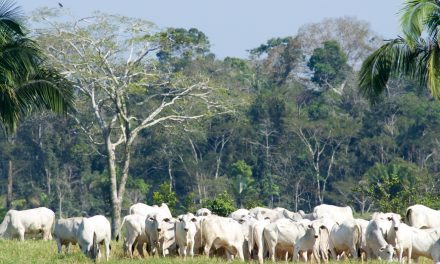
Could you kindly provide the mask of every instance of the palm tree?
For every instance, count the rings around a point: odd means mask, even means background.
[[[406,76],[416,81],[423,87],[427,87],[434,98],[440,98],[440,54],[439,37],[438,32],[440,28],[440,3],[436,0],[407,0],[402,8],[400,21],[401,27],[404,37],[400,37],[389,41],[377,50],[364,61],[359,74],[359,85],[361,93],[374,102],[386,89],[390,77]]]
[[[14,2],[6,1],[0,1],[0,123],[10,132],[15,131],[18,123],[22,118],[32,111],[46,109],[59,113],[66,113],[73,105],[73,92],[72,85],[60,74],[55,70],[45,65],[45,60],[43,55],[36,42],[26,36],[25,29],[22,23],[22,12],[20,8],[15,6]]]

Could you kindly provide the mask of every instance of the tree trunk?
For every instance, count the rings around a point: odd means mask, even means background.
[[[6,206],[8,210],[12,208],[13,192],[13,165],[12,160],[9,160],[8,163],[8,178],[7,193]]]
[[[112,238],[116,237],[121,221],[120,216],[121,218],[121,205],[120,200],[118,196],[117,179],[115,151],[114,146],[110,140],[109,134],[106,138],[107,155],[107,159],[109,171],[108,171],[111,184],[111,195],[112,217]]]

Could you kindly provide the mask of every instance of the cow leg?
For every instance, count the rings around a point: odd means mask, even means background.
[[[241,245],[236,245],[235,248],[238,253],[238,255],[241,261],[244,261],[244,257],[243,248]]]
[[[25,237],[25,232],[24,228],[20,228],[18,231],[18,233],[20,241],[24,241]]]
[[[190,242],[188,249],[189,252],[188,253],[191,257],[192,259],[194,256],[194,242]]]
[[[66,246],[65,244],[66,250],[66,254],[70,253],[69,252],[70,242],[67,242]]]
[[[110,253],[110,241],[107,241],[106,239],[105,243],[106,257],[106,261],[110,260],[109,259]]]
[[[258,258],[259,264],[263,264],[263,246],[261,245],[259,244],[261,243],[256,242],[260,245],[257,245],[258,247]]]
[[[57,238],[56,241],[58,250],[58,254],[60,254],[62,250],[62,246],[61,242],[59,238]]]
[[[411,262],[412,254],[412,246],[411,244],[408,248],[408,257],[407,255],[408,259],[408,264],[412,263]],[[417,260],[418,262],[418,257]]]
[[[188,247],[189,246],[186,245],[182,246],[181,251],[182,251],[182,255],[181,256],[185,259],[186,259]]]
[[[292,261],[294,262],[298,261],[299,248],[296,246],[294,246],[293,249]]]
[[[143,250],[143,243],[139,243],[139,240],[136,247],[136,248],[140,256],[143,258],[145,257]]]
[[[209,256],[209,255],[212,245],[213,241],[204,241],[206,242],[204,248],[204,256],[205,254],[208,258]]]

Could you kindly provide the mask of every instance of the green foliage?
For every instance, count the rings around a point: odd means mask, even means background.
[[[310,69],[314,71],[314,74],[312,78],[312,81],[325,88],[332,87],[336,86],[342,83],[346,78],[349,67],[347,63],[347,56],[341,48],[337,41],[327,41],[323,43],[323,48],[316,48],[313,53],[307,65]]]
[[[24,26],[21,20],[21,16],[22,10],[12,2],[3,0],[0,4],[0,52],[1,56],[0,65],[0,78],[2,85],[0,89],[0,124],[4,126],[8,132],[15,132],[17,123],[32,111],[45,109],[60,113],[66,114],[68,110],[72,109],[74,97],[72,84],[68,81],[55,69],[47,66],[45,57],[36,42],[27,37]]]
[[[396,78],[408,77],[417,82],[420,86],[427,87],[432,96],[440,99],[440,50],[438,34],[440,23],[439,11],[440,9],[440,2],[433,0],[409,0],[405,2],[400,15],[401,24],[400,27],[404,34],[404,38],[399,37],[388,41],[367,58],[362,65],[359,75],[359,88],[362,93],[373,102],[376,102],[378,98],[386,89],[391,77],[398,77]]]
[[[230,170],[230,176],[232,177],[234,184],[234,190],[238,200],[238,204],[241,208],[243,206],[242,201],[243,200],[246,193],[250,188],[254,181],[252,177],[252,167],[247,164],[244,160],[239,160],[231,165]]]
[[[386,212],[393,212],[404,213],[408,206],[418,203],[430,204],[431,205],[436,204],[440,201],[436,194],[431,192],[427,193],[423,191],[422,183],[431,177],[426,170],[420,169],[416,165],[400,159],[398,159],[385,165],[377,164],[366,172],[365,176],[368,180],[369,186],[367,190],[367,195],[369,195],[378,206],[381,211]]]
[[[170,190],[170,182],[164,182],[159,186],[159,190],[154,192],[153,191],[152,201],[153,199],[153,204],[157,204],[159,205],[162,203],[166,203],[171,211],[171,212],[175,212],[177,203],[178,203],[178,199],[176,194],[174,191]]]
[[[203,201],[203,206],[209,209],[214,214],[216,214],[220,216],[227,216],[231,213],[236,210],[236,207],[235,207],[233,198],[225,191],[224,192],[218,195],[214,198]]]

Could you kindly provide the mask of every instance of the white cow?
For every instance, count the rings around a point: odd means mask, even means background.
[[[336,206],[332,205],[323,204],[316,206],[315,205],[313,212],[313,216],[315,220],[321,218],[333,219],[335,221],[340,223],[348,219],[354,219],[352,210],[349,206],[343,207]]]
[[[146,217],[138,214],[132,214],[124,217],[121,226],[121,230],[124,225],[126,230],[123,245],[124,254],[128,255],[128,256],[132,258],[135,245],[140,256],[144,257],[143,249],[145,244],[150,244],[146,232]],[[119,239],[119,235],[116,236],[116,241],[120,240]]]
[[[264,247],[264,240],[263,236],[264,228],[271,223],[269,219],[264,219],[266,220],[258,220],[252,223],[250,227],[251,230],[249,234],[249,241],[248,243],[249,255],[252,255],[252,250],[256,247],[258,251],[257,252],[258,259],[260,264],[263,263]]]
[[[329,241],[329,230],[334,226],[334,221],[330,219],[325,219],[321,218],[313,221],[307,225],[308,228],[303,236],[296,240],[295,243],[293,253],[293,260],[297,259],[299,253],[304,252],[304,257],[307,262],[307,253],[311,253],[317,262],[320,264],[321,258],[326,262],[328,261]],[[308,221],[301,220],[300,222],[307,223]]]
[[[287,252],[293,249],[296,241],[300,238],[304,236],[308,228],[308,224],[304,223],[298,223],[293,221],[289,219],[280,219],[268,225],[264,228],[263,235],[266,246],[267,245],[269,253],[269,258],[273,261],[275,261],[276,248]],[[307,260],[307,252],[305,252],[305,256],[303,253],[303,258]]]
[[[281,211],[276,210],[267,208],[260,207],[256,207],[249,210],[251,216],[252,216],[258,219],[259,220],[268,219],[272,222],[274,222],[279,219],[285,218],[283,212]]]
[[[58,253],[61,253],[63,244],[66,248],[66,253],[68,253],[70,243],[76,246],[77,242],[77,233],[83,217],[71,217],[73,218],[60,219],[56,220],[54,230],[54,235],[57,245],[58,249]]]
[[[79,227],[77,235],[78,243],[85,255],[94,259],[100,258],[100,252],[98,244],[104,244],[106,252],[106,260],[108,261],[110,253],[111,229],[110,223],[107,218],[101,215],[97,215],[89,218],[83,218]]]
[[[152,215],[147,216],[146,223],[146,232],[149,238],[152,248],[153,255],[157,248],[163,257],[168,254],[170,249],[175,246],[175,234],[174,225],[176,221],[171,215],[171,213],[163,211],[156,212]]]
[[[387,220],[376,219],[370,221],[367,227],[366,234],[366,254],[368,259],[375,259],[379,258],[387,261],[391,261],[394,253],[394,249],[392,245],[388,244],[384,238],[385,234],[387,233],[391,226],[389,223],[387,227]]]
[[[49,209],[44,207],[38,208],[19,211],[15,210],[9,210],[6,214],[4,219],[0,226],[0,237],[5,238],[11,238],[18,237],[22,242],[24,239],[26,234],[34,234],[43,233],[43,240],[51,240],[52,236],[51,234],[54,226],[55,220],[55,215],[53,211]]]
[[[238,220],[250,215],[250,211],[246,209],[239,209],[231,213],[228,217],[229,217],[235,220]]]
[[[440,246],[439,242],[440,236],[440,228],[424,229],[419,229],[405,224],[400,221],[400,216],[396,215],[390,218],[392,223],[392,227],[395,231],[396,235],[396,247],[399,257],[399,261],[403,264],[403,252],[407,250],[408,263],[411,263],[411,258],[416,258],[418,263],[418,258],[421,256],[429,258],[434,260],[434,263],[440,263]]]
[[[142,203],[138,203],[133,205],[132,205],[129,210],[130,215],[131,214],[137,214],[145,216],[151,216],[157,213],[169,214],[171,218],[171,213],[167,205],[168,204],[162,203],[160,207],[156,205],[150,206]]]
[[[435,210],[425,206],[423,205],[417,204],[407,208],[406,212],[406,216],[408,224],[416,228],[426,228],[439,227],[440,225],[440,211]]]
[[[390,212],[385,213],[381,212],[374,212],[371,216],[371,220],[380,219],[384,220],[388,220],[390,218],[394,216],[398,216],[400,215]]]
[[[369,222],[369,221],[363,219],[359,219],[358,218],[354,219],[358,225],[361,229],[361,241],[360,245],[361,253],[364,252],[366,252],[366,232]]]
[[[197,232],[200,228],[200,222],[198,218],[191,213],[187,213],[189,214],[183,215],[178,217],[178,221],[175,225],[176,235],[176,242],[179,249],[179,255],[184,258],[189,254],[192,258],[194,255],[195,237]]]
[[[244,238],[240,224],[236,221],[230,218],[221,217],[219,216],[212,215],[207,217],[203,220],[201,224],[201,228],[202,238],[205,245],[204,248],[204,253],[207,257],[213,245],[216,249],[222,247],[226,249],[228,257],[230,260],[231,255],[237,255],[242,260],[244,260],[243,250]]]
[[[357,221],[353,219],[354,220],[346,220],[339,224],[334,225],[330,233],[330,249],[333,259],[336,259],[338,255],[344,252],[349,253],[356,259],[358,258],[358,251],[360,247],[362,236],[362,230]]]
[[[212,213],[209,209],[205,208],[200,208],[202,209],[198,209],[196,212],[196,216],[207,216],[212,215]]]

